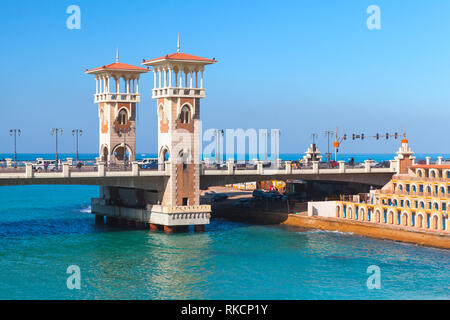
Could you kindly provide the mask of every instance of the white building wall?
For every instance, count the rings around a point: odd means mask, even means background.
[[[337,216],[336,215],[336,208],[337,202],[335,201],[319,201],[317,202],[308,202],[308,216],[333,217]]]

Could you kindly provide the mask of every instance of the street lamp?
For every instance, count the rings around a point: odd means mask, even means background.
[[[331,158],[330,147],[330,137],[331,137],[335,134],[334,131],[332,131],[326,130],[324,133],[325,136],[327,136],[328,143],[327,154],[326,153],[327,158],[327,162],[329,163]]]
[[[79,136],[81,136],[83,132],[82,129],[73,129],[72,131],[72,135],[76,137],[76,164],[78,164],[79,158],[78,145]]]
[[[51,135],[55,135],[56,139],[56,170],[58,170],[58,135],[59,133],[62,137],[63,131],[63,129],[61,128],[52,128],[50,132]]]
[[[17,158],[16,145],[16,141],[17,135],[20,136],[21,134],[21,130],[19,129],[10,129],[10,136],[14,136],[14,168],[18,167],[17,166]]]

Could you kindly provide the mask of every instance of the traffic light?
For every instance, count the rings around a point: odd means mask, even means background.
[[[347,139],[347,135],[345,134],[344,133],[343,139],[346,140]]]
[[[361,135],[361,140],[365,140],[364,139],[365,136],[363,132]]]
[[[396,131],[394,135],[395,139],[399,138],[398,137],[398,133]]]
[[[355,134],[352,134],[352,139],[355,140]]]
[[[378,132],[376,135],[376,139],[379,140],[380,136]]]
[[[386,139],[389,139],[389,133],[386,133]]]

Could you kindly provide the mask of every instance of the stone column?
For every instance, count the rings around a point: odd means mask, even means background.
[[[139,174],[139,167],[138,162],[134,161],[133,163],[132,161],[132,175],[134,176],[138,176]]]
[[[345,161],[338,161],[339,167],[339,173],[345,173]]]
[[[64,164],[63,162],[63,168],[62,173],[63,177],[69,177],[70,174],[69,169],[69,163],[65,162]]]
[[[25,166],[26,164],[26,169],[25,174],[26,178],[32,178],[33,176],[33,172],[32,163],[26,163]]]
[[[364,160],[365,168],[365,172],[371,172],[370,160]]]
[[[227,163],[228,174],[231,175],[235,174],[234,173],[234,160],[232,159],[230,160],[228,160]]]
[[[263,163],[262,161],[258,161],[257,164],[257,174],[258,174],[262,175],[263,173]]]
[[[319,162],[317,161],[312,161],[313,173],[319,173]]]
[[[100,162],[97,164],[98,172],[98,176],[105,176],[105,166],[104,162]]]
[[[287,174],[291,174],[292,172],[292,170],[291,161],[285,161],[285,173]]]
[[[430,158],[428,155],[426,158],[426,165],[429,165],[430,163]]]
[[[438,156],[437,164],[440,165],[442,165],[442,161],[443,157],[442,156]]]

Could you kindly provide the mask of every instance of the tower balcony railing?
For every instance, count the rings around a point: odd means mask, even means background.
[[[104,102],[136,102],[136,103],[140,102],[140,94],[136,93],[96,93],[98,94],[94,94],[94,101],[95,103]]]
[[[199,98],[204,98],[205,96],[205,89],[203,88],[180,88],[168,87],[166,88],[157,88],[153,89],[153,93],[152,98],[173,97],[178,97]]]

